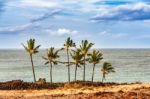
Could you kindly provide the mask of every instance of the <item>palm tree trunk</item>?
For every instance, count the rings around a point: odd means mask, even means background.
[[[67,48],[67,54],[68,66],[68,81],[70,84],[70,69],[69,56],[69,50]]]
[[[95,68],[95,64],[94,63],[93,68],[92,79],[92,83],[93,81]]]
[[[75,70],[75,82],[76,80],[77,68],[78,65],[76,63]]]
[[[49,60],[50,64],[50,81],[52,84],[52,62],[50,61]]]
[[[36,81],[36,79],[35,74],[33,61],[32,54],[30,54],[30,56],[32,67],[33,74],[34,80],[35,83]]]
[[[102,84],[105,78],[105,74],[103,72],[102,82]]]
[[[83,81],[85,81],[85,55],[84,57],[84,65],[83,76]]]

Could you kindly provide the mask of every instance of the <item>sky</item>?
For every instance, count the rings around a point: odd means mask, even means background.
[[[80,41],[86,39],[95,44],[94,47],[97,48],[150,48],[150,0],[0,0],[0,49],[18,49],[22,48],[21,43],[26,44],[26,41],[31,38],[36,38],[36,44],[40,44],[42,48],[48,48],[52,46],[55,47],[62,47],[64,42],[67,37],[71,37],[78,45],[82,42]]]

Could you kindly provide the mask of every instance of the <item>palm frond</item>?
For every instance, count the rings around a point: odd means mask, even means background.
[[[88,55],[88,59],[89,63],[97,64],[101,62],[100,61],[103,59],[102,55],[104,54],[100,53],[100,51],[93,50],[91,54],[90,52]]]
[[[42,57],[43,59],[47,60],[49,59],[43,56]]]
[[[115,72],[114,67],[112,67],[112,65],[110,63],[106,62],[104,62],[103,66],[101,71],[106,74],[113,72]]]
[[[35,54],[39,52],[40,51],[34,50],[33,54]]]
[[[35,47],[34,50],[38,50],[41,45],[39,45]]]
[[[39,52],[38,49],[40,46],[39,44],[36,48],[35,45],[35,39],[30,39],[28,40],[27,41],[27,45],[26,46],[23,44],[22,44],[26,51],[30,53],[30,54],[34,54]]]
[[[46,65],[50,62],[48,61],[44,63],[46,64],[44,65]]]
[[[84,63],[82,59],[83,59],[83,54],[82,54],[80,49],[78,48],[74,49],[76,50],[72,50],[71,54],[70,52],[71,57],[73,60],[73,62],[72,63],[76,65],[83,64]]]
[[[22,45],[27,52],[29,52],[29,50],[23,43]]]
[[[70,37],[69,36],[65,42],[64,46],[67,50],[68,49],[71,47],[75,47],[76,45]]]
[[[54,50],[56,49],[53,47],[52,47],[46,50],[47,52],[47,53],[46,57],[41,57],[44,59],[49,61],[55,65],[58,65],[56,64],[61,63],[55,59],[59,58],[58,52],[63,49]]]
[[[90,48],[95,44],[91,43],[90,43],[86,40],[82,40],[80,47],[80,51],[81,49],[82,54],[87,55],[89,50],[90,50]]]
[[[53,64],[56,65],[59,63],[56,61],[52,61]]]

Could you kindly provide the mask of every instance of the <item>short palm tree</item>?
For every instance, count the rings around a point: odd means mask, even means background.
[[[102,75],[102,83],[105,79],[107,74],[112,73],[110,72],[115,72],[114,67],[112,67],[112,65],[110,63],[106,62],[105,61],[101,70],[102,72],[103,77]]]
[[[92,83],[94,78],[94,73],[96,64],[101,63],[99,62],[103,59],[102,54],[101,52],[100,54],[100,51],[93,50],[93,52],[87,55],[89,56],[88,60],[89,58],[89,63],[92,63],[93,65],[92,79]]]
[[[85,81],[85,69],[87,68],[85,66],[86,62],[85,64],[87,53],[88,55],[88,52],[90,49],[94,44],[92,43],[90,43],[86,40],[82,40],[82,42],[80,46],[81,53],[83,54],[84,62],[83,66],[84,64],[83,76],[83,81]]]
[[[76,46],[74,42],[73,43],[73,39],[72,41],[70,37],[69,36],[65,42],[64,47],[67,53],[67,60],[68,66],[67,64],[68,70],[68,82],[70,82],[70,61],[69,54],[69,50],[71,47],[75,47]]]
[[[83,61],[82,58],[83,60],[83,55],[81,54],[81,50],[79,49],[74,50],[76,51],[73,50],[71,54],[71,56],[73,60],[74,61],[70,63],[75,65],[75,80],[76,82],[77,69],[79,67],[81,66],[79,65],[83,65]]]
[[[52,66],[53,64],[56,65],[59,63],[57,62],[59,61],[55,60],[59,58],[58,52],[61,50],[56,50],[54,49],[56,48],[52,47],[48,49],[47,48],[47,53],[46,57],[44,57],[42,58],[46,60],[45,65],[49,63],[50,65],[50,81],[52,84]]]
[[[26,46],[23,44],[22,44],[26,51],[29,53],[31,61],[33,74],[34,80],[35,83],[36,81],[35,72],[34,68],[33,59],[33,54],[39,53],[38,52],[38,50],[40,46],[41,45],[35,46],[35,39],[29,39],[27,42],[27,46]]]

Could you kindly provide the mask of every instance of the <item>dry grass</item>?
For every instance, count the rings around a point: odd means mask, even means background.
[[[39,84],[26,82],[20,81],[16,80],[18,81],[12,81],[8,82],[0,83],[0,88],[5,88],[5,90],[0,90],[0,98],[5,99],[11,98],[12,99],[67,99],[65,98],[72,99],[81,99],[90,99],[94,98],[99,99],[106,99],[109,97],[110,99],[114,99],[118,98],[119,99],[123,98],[124,99],[129,99],[126,97],[134,97],[134,99],[137,95],[137,92],[140,99],[145,96],[149,98],[146,99],[149,99],[150,93],[150,83],[131,83],[129,84],[125,83],[121,84],[115,83],[107,83],[95,82],[93,83],[89,81],[86,82],[80,81],[68,83],[56,83],[50,84],[52,83]]]
[[[44,83],[37,83],[25,82],[21,80],[14,80],[12,81],[4,82],[0,82],[0,90],[20,90],[35,89],[57,89],[61,88],[70,89],[72,88],[73,89],[86,88],[101,87],[99,86],[103,87],[107,87],[117,85],[129,85],[131,84],[124,83],[108,83],[96,82],[84,81],[86,82],[82,81],[76,81],[75,83],[75,81],[68,83],[69,82],[59,83],[48,83],[50,82]],[[141,84],[139,83],[135,82],[137,83],[135,84]],[[134,83],[130,83],[132,84]]]

